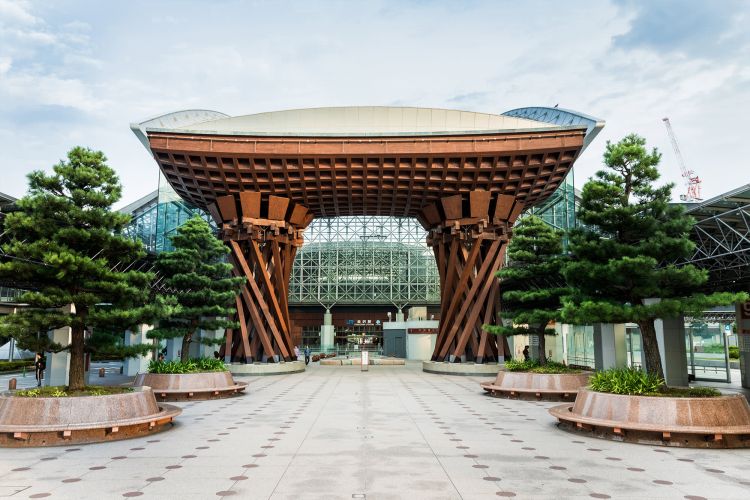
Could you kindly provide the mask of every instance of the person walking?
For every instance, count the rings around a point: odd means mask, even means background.
[[[310,361],[310,357],[311,351],[309,346],[305,346],[304,352],[305,360],[305,364],[308,365]]]
[[[41,387],[43,378],[44,372],[46,368],[46,359],[42,353],[36,353],[34,367],[35,365],[35,375],[37,382],[37,387]]]
[[[529,361],[530,358],[529,347],[530,346],[526,345],[523,350],[522,353],[524,357],[524,361]]]

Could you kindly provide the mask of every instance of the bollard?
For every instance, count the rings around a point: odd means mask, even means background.
[[[104,369],[103,367],[99,369],[99,376],[100,378],[104,378],[105,376],[105,367]]]
[[[8,389],[11,390],[16,390],[17,386],[17,380],[16,378],[12,378],[9,380]]]

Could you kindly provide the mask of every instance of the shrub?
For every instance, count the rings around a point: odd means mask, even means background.
[[[739,359],[739,347],[737,346],[729,346],[728,351],[729,349],[729,358],[732,359]]]
[[[504,366],[507,371],[516,372],[526,372],[546,374],[555,374],[580,373],[581,370],[569,367],[561,363],[549,361],[544,365],[540,365],[536,360],[521,361],[511,360],[505,362]]]
[[[607,393],[633,395],[644,395],[656,393],[663,387],[665,383],[663,379],[655,375],[636,369],[626,368],[628,369],[613,369],[597,372],[591,377],[590,382],[591,389],[595,391]]]
[[[32,360],[16,360],[12,361],[4,361],[0,362],[0,372],[4,372],[15,371],[23,368],[24,367],[28,368],[33,367],[34,361]]]
[[[199,358],[189,360],[184,362],[179,360],[165,361],[152,360],[149,364],[148,370],[150,373],[163,374],[182,374],[203,372],[226,371],[226,366],[222,360],[214,358]]]
[[[14,396],[35,398],[38,397],[68,397],[91,396],[99,396],[117,394],[131,392],[134,390],[128,387],[108,386],[85,386],[81,391],[70,391],[64,386],[48,386],[16,391]]]
[[[710,387],[692,387],[688,388],[663,388],[657,396],[680,397],[716,397],[722,395],[719,391]]]
[[[629,368],[625,369],[613,369],[597,372],[590,378],[590,386],[593,391],[616,394],[663,397],[716,397],[722,394],[714,388],[706,387],[680,388],[671,388],[666,386],[664,380],[654,375],[636,369]]]

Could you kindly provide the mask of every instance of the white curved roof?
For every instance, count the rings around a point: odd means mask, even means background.
[[[231,117],[218,113],[209,117],[201,112],[202,119],[187,119],[198,118],[194,110],[172,113],[133,125],[134,131],[163,131],[206,134],[284,136],[360,136],[469,134],[499,132],[580,128],[586,128],[579,126],[563,126],[521,117],[434,108],[361,106],[351,107],[328,107],[286,110]]]
[[[187,128],[197,131],[206,131],[224,133],[249,133],[311,135],[337,135],[364,134],[368,135],[418,133],[456,133],[477,132],[491,130],[526,129],[540,128],[541,123],[537,121],[500,115],[434,108],[362,106],[364,107],[334,107],[298,109],[270,112],[219,119],[191,125]]]

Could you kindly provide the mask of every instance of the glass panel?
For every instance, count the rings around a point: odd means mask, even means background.
[[[568,343],[567,356],[567,365],[573,365],[594,368],[595,366],[594,348],[593,329],[593,325],[571,325],[567,338]]]
[[[687,343],[688,347],[687,360],[690,373],[694,375],[696,380],[728,381],[728,359],[726,341],[723,325],[717,322],[710,322],[695,320],[686,325],[686,332],[690,337]]]
[[[627,360],[629,367],[643,369],[643,359],[641,335],[638,327],[628,325],[626,328],[626,338],[628,354]]]

